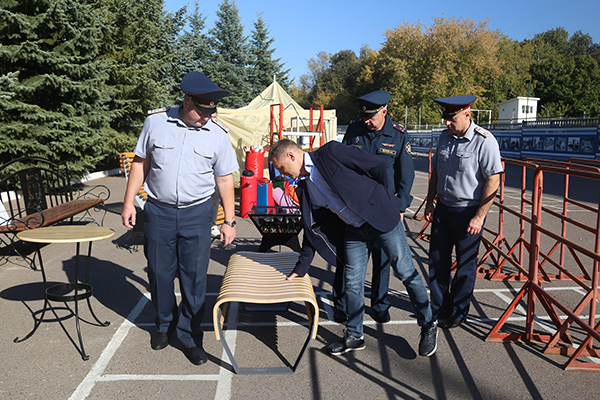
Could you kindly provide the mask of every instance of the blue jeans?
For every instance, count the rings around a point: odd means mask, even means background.
[[[402,281],[407,290],[409,297],[417,316],[417,321],[420,326],[433,324],[433,318],[424,281],[414,266],[410,249],[401,219],[395,229],[385,233],[375,229],[365,222],[360,228],[346,226],[345,249],[347,261],[344,272],[344,278],[347,313],[348,311],[347,333],[355,337],[363,337],[364,299],[364,286],[369,254],[368,248],[376,244],[383,250],[396,274]]]

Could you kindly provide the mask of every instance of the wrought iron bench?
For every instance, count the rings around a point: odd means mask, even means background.
[[[34,262],[18,252],[15,243],[16,234],[20,231],[53,225],[66,220],[73,224],[75,215],[84,213],[78,220],[90,215],[89,210],[99,208],[110,195],[109,189],[103,185],[98,185],[82,190],[77,188],[72,184],[68,169],[65,164],[56,164],[46,159],[35,157],[22,157],[9,162],[0,167],[0,203],[5,212],[3,217],[0,217],[0,232],[8,237],[13,248],[19,255],[30,262],[31,267],[35,269]],[[8,245],[1,237],[3,244]]]

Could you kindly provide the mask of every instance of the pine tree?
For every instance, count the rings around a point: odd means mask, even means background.
[[[236,108],[246,105],[252,97],[248,87],[247,77],[249,73],[247,69],[249,54],[247,39],[243,34],[243,28],[235,1],[224,0],[219,6],[217,13],[218,18],[213,29],[209,30],[210,58],[202,66],[202,72],[221,87],[230,91],[232,95],[223,99],[220,104],[225,107]]]
[[[107,30],[98,57],[110,61],[111,68],[107,70],[108,75],[107,90],[112,94],[109,106],[116,116],[111,121],[112,131],[107,140],[109,159],[115,165],[120,152],[133,150],[148,110],[173,105],[175,97],[172,93],[179,90],[178,85],[180,77],[177,60],[177,45],[176,40],[185,22],[185,8],[173,13],[165,13],[162,0],[147,0],[142,2],[137,0],[82,0],[106,15]]]
[[[104,89],[110,61],[97,59],[101,42],[105,33],[104,15],[75,0],[5,0],[0,3],[0,81],[4,83],[0,98],[0,164],[21,156],[40,156],[56,162],[67,162],[72,172],[81,173],[93,169],[104,156],[108,125],[112,117],[108,104],[110,93]]]
[[[177,74],[180,80],[187,72],[194,71],[202,71],[202,66],[207,62],[209,51],[208,38],[206,33],[204,33],[205,27],[205,18],[200,10],[198,1],[196,0],[193,13],[187,17],[189,24],[189,28],[183,31],[177,40],[178,46],[177,66],[178,68]],[[178,80],[176,94],[180,95],[179,84]]]
[[[283,70],[284,66],[281,62],[281,59],[273,59],[273,54],[276,49],[270,49],[275,40],[269,37],[269,32],[260,13],[259,13],[252,32],[250,42],[250,53],[251,57],[249,73],[249,86],[252,99],[263,91],[275,78],[282,87],[287,90],[289,89],[289,70]]]
[[[110,28],[103,42],[100,57],[110,59],[113,66],[109,72],[109,84],[115,93],[110,107],[119,113],[119,118],[112,122],[113,128],[118,131],[139,134],[140,127],[149,110],[167,105],[170,91],[178,77],[174,67],[176,63],[175,59],[176,39],[183,26],[185,9],[179,11],[174,14],[164,14],[162,0],[147,0],[143,2],[136,0],[86,0],[104,10],[109,16],[108,24]]]

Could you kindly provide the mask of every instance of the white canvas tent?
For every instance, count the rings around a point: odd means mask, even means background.
[[[229,136],[237,155],[239,166],[243,169],[245,162],[245,154],[252,145],[268,146],[270,138],[270,109],[272,104],[281,104],[284,110],[283,121],[283,131],[294,131],[307,132],[310,124],[309,117],[311,111],[301,108],[278,83],[275,81],[247,105],[238,109],[230,109],[218,108],[217,118],[229,128]],[[323,139],[324,143],[335,137],[337,128],[335,110],[325,110],[323,116],[325,121],[324,126],[325,131]],[[314,110],[313,115],[313,127],[317,124],[319,116],[319,110]],[[316,138],[314,143],[318,146],[320,140]],[[275,115],[279,116],[279,110],[277,106]],[[239,174],[234,178],[239,181]],[[289,137],[294,140],[297,137]],[[277,116],[277,125],[279,121]]]

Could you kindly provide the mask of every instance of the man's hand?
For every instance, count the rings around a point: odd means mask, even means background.
[[[286,280],[291,281],[295,278],[299,276],[297,273],[293,272],[286,278]]]
[[[222,246],[225,247],[233,242],[234,239],[236,235],[236,228],[230,226],[226,224],[222,224],[221,226],[220,233],[220,239],[222,243]]]
[[[126,203],[123,205],[122,214],[121,212],[122,224],[129,229],[133,229],[136,223],[136,212],[135,208],[132,204]]]
[[[485,219],[476,215],[476,216],[471,219],[469,223],[469,225],[467,229],[467,233],[475,235],[480,233],[481,230]]]
[[[433,220],[433,216],[434,208],[433,203],[428,201],[426,204],[424,212],[424,217],[426,221],[430,222]]]

